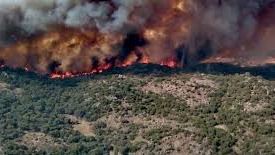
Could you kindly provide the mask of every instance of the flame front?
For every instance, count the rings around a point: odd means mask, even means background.
[[[190,63],[224,61],[226,57],[232,58],[249,51],[249,55],[268,55],[268,61],[272,63],[273,52],[262,54],[256,50],[267,50],[272,51],[275,47],[273,43],[275,39],[275,31],[274,14],[274,0],[250,0],[246,2],[235,0],[231,1],[221,0],[145,0],[141,1],[131,0],[127,1],[119,0],[96,1],[86,0],[79,2],[74,2],[67,0],[60,2],[44,2],[30,3],[24,0],[19,4],[4,0],[0,5],[0,21],[2,21],[0,32],[0,66],[16,67],[23,68],[27,71],[33,71],[44,74],[50,74],[52,78],[63,78],[102,72],[114,66],[125,67],[137,63],[154,63],[170,67],[181,67]]]

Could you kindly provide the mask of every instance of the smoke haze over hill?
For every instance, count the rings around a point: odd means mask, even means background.
[[[0,61],[11,67],[26,67],[42,73],[46,73],[58,70],[64,72],[88,72],[92,69],[107,64],[108,66],[128,64],[139,62],[161,63],[167,59],[171,59],[180,65],[192,63],[226,50],[235,51],[243,51],[270,50],[274,48],[272,44],[274,40],[275,28],[271,15],[275,13],[274,0],[158,0],[38,0],[1,0],[0,5]]]

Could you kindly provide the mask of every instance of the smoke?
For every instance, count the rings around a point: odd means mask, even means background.
[[[129,19],[130,14],[134,11],[135,7],[146,7],[146,2],[142,0],[124,0],[102,1],[92,2],[94,1],[82,0],[77,1],[75,0],[41,0],[37,1],[29,0],[0,0],[1,21],[8,21],[6,22],[1,22],[1,27],[7,27],[10,23],[21,31],[24,31],[29,34],[34,34],[43,31],[47,31],[49,27],[57,25],[64,25],[69,27],[80,28],[98,28],[100,31],[108,33],[122,30],[127,23]],[[0,32],[4,33],[5,29]]]
[[[236,48],[251,41],[263,26],[261,22],[261,13],[268,8],[274,10],[271,6],[274,4],[275,0],[163,0],[0,0],[0,60],[13,67],[23,67],[27,66],[35,70],[42,72],[49,72],[49,68],[57,69],[61,71],[87,71],[95,64],[105,63],[118,57],[125,59],[134,52],[137,57],[148,56],[153,63],[157,63],[166,58],[175,57],[183,63],[194,63],[199,60],[226,49]],[[135,36],[136,42],[131,40],[127,42],[129,36]],[[123,63],[124,60],[119,59],[114,61],[114,65],[118,63]]]

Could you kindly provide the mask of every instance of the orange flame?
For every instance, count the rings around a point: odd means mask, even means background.
[[[94,68],[87,72],[83,72],[79,73],[75,72],[57,72],[50,74],[50,78],[55,79],[63,79],[75,77],[84,76],[100,73],[101,73],[108,70],[112,67],[113,67],[112,64],[108,63],[106,63]],[[145,64],[149,64],[150,62],[150,60],[148,56],[144,55],[138,63],[134,58],[137,58],[132,55],[132,56],[123,62],[123,63],[117,66],[122,67],[127,67],[132,65],[136,63]],[[175,68],[180,66],[175,58],[168,58],[159,63],[161,66],[165,66],[171,68]]]
[[[173,58],[169,58],[161,62],[162,67],[163,66],[166,66],[171,68],[175,68],[178,67],[178,63],[177,60],[176,60]]]
[[[55,79],[63,79],[77,77],[81,76],[85,76],[98,73],[101,73],[111,68],[113,66],[110,64],[106,64],[108,63],[104,64],[94,69],[89,70],[91,71],[78,73],[68,72],[63,72],[65,73],[59,72],[51,73],[50,76],[50,78]]]

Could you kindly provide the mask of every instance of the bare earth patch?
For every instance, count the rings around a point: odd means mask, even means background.
[[[1,145],[0,148],[0,155],[4,155],[3,147]]]
[[[227,132],[229,131],[228,127],[224,124],[219,124],[221,125],[216,125],[215,128],[223,130]]]
[[[186,81],[174,79],[167,81],[163,81],[159,83],[155,82],[150,82],[146,85],[141,88],[142,91],[147,92],[152,92],[158,94],[167,94],[172,95],[175,97],[177,97],[185,99],[190,107],[196,107],[196,106],[209,104],[209,99],[208,95],[212,92],[219,87],[215,83],[214,81],[207,79],[199,77],[191,77],[190,80]]]
[[[72,115],[66,115],[64,116],[70,119],[70,120],[73,124],[72,127],[73,125],[73,130],[77,131],[79,132],[85,136],[89,137],[90,136],[95,136],[94,127],[92,124],[92,123],[80,118],[78,118]]]
[[[37,132],[27,132],[24,136],[19,139],[18,142],[19,144],[24,145],[27,147],[36,149],[36,151],[45,150],[49,150],[56,149],[60,148],[64,146],[64,143],[60,142],[60,140],[58,140],[50,136],[43,133]]]
[[[159,128],[164,126],[168,126],[172,128],[172,129],[183,128],[189,131],[189,130],[196,131],[196,129],[192,128],[192,125],[190,124],[183,124],[176,122],[178,121],[168,119],[163,117],[151,116],[147,117],[141,116],[121,116],[117,114],[110,114],[99,119],[97,120],[106,123],[107,127],[115,129],[120,129],[124,127],[123,121],[124,122],[135,124],[142,126],[143,126],[144,129],[148,129]]]
[[[99,122],[103,122],[106,123],[107,127],[109,128],[118,129],[122,127],[122,117],[116,114],[111,114],[109,115],[103,116],[102,118],[98,119]]]
[[[147,144],[151,144],[152,143],[141,136],[143,132],[142,133],[141,129],[137,137],[135,137],[135,139],[131,142],[134,143],[138,143],[143,142]]]
[[[10,89],[10,85],[6,83],[0,81],[0,92],[5,91],[9,91]]]
[[[275,125],[275,116],[271,119],[269,119],[265,121],[266,124]]]
[[[253,103],[247,102],[243,104],[244,108],[243,110],[246,112],[258,112],[263,110],[270,104],[266,103]]]
[[[205,140],[200,143],[199,144],[196,140],[195,142],[193,135],[189,135],[182,133],[178,133],[180,134],[169,136],[164,138],[160,141],[160,145],[157,146],[156,151],[159,154],[164,154],[183,155],[191,155],[189,154],[196,155],[200,155],[204,154],[205,155],[209,155],[211,154],[211,150],[206,148],[208,148],[207,144],[208,145],[207,141]]]
[[[163,117],[158,117],[154,116],[148,117],[137,116],[133,116],[133,117],[128,118],[129,122],[131,122],[135,124],[142,125],[143,127],[142,133],[143,132],[145,132],[149,130],[164,127],[169,127],[172,129],[181,129],[187,131],[193,132],[197,132],[198,130],[198,129],[194,127],[191,123],[187,123],[183,124],[176,122],[178,121],[168,119]]]
[[[24,92],[22,88],[15,88],[13,91],[13,93],[17,96],[22,96],[23,92]]]
[[[188,133],[194,133],[199,132],[197,128],[193,127],[191,123],[181,124],[174,120],[172,120],[162,117],[151,116],[147,117],[141,116],[120,116],[117,114],[111,114],[101,118],[96,121],[101,121],[106,123],[107,127],[118,130],[123,130],[127,125],[125,126],[124,122],[135,124],[140,126],[138,133],[134,140],[130,142],[134,144],[141,143],[145,143],[138,152],[132,153],[139,155],[146,154],[150,154],[150,152],[146,146],[153,145],[153,141],[149,140],[144,137],[144,133],[154,129],[160,129],[164,127],[168,127],[172,130],[182,129],[188,131]],[[187,154],[185,153],[191,154],[189,153],[196,154],[209,154],[211,151],[202,149],[208,144],[204,142],[200,144],[194,140],[194,137],[190,137],[182,133],[171,136],[167,136],[160,140],[160,145],[156,148],[155,152],[158,154],[177,154],[181,155],[182,153]]]
[[[135,116],[131,117],[129,117],[128,120],[133,123],[136,124],[142,125],[147,127],[148,128],[152,129],[153,128],[157,128],[163,126],[169,126],[173,128],[177,128],[177,127],[181,126],[181,124],[173,120],[170,120],[165,118],[161,118],[153,116],[149,117]]]
[[[12,93],[16,96],[21,96],[23,93],[23,89],[19,88],[12,88],[11,85],[7,84],[8,83],[2,82],[0,80],[0,92],[7,91]]]

